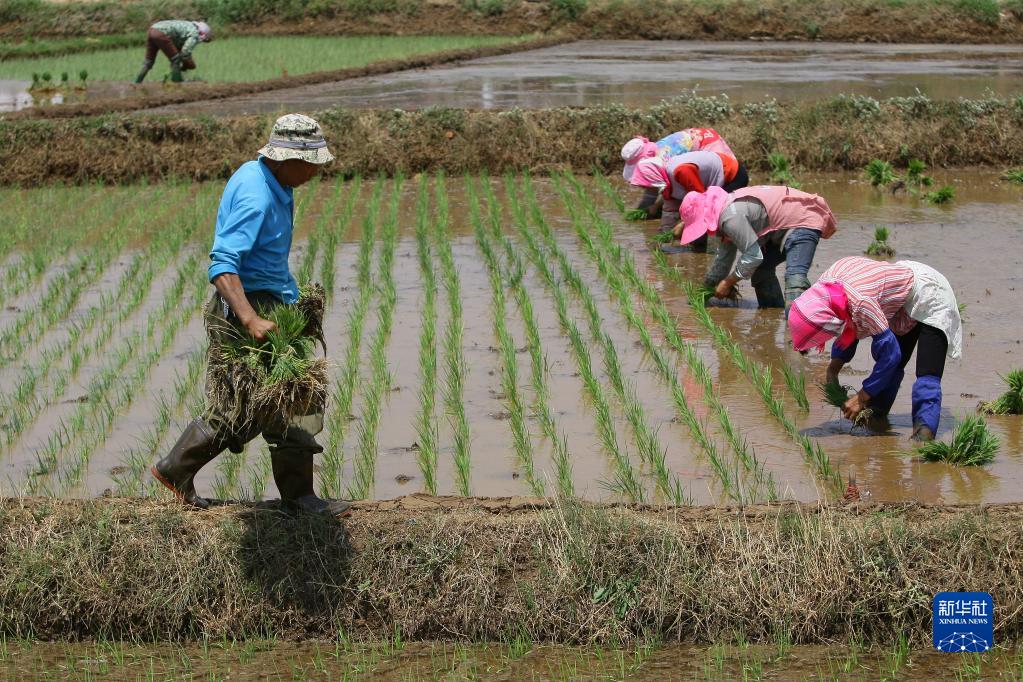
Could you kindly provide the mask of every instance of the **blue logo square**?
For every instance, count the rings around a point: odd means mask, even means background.
[[[992,596],[986,592],[943,592],[937,594],[932,601],[933,635],[933,644],[936,649],[943,652],[986,652],[994,646],[993,632],[994,626],[994,606]]]

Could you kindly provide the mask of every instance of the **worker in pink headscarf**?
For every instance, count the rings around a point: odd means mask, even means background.
[[[802,353],[814,348],[823,351],[826,342],[834,338],[826,380],[837,383],[840,370],[853,359],[860,339],[871,338],[871,353],[875,361],[874,367],[859,391],[844,404],[843,414],[853,420],[868,406],[880,424],[874,428],[887,429],[887,418],[903,380],[905,368],[915,349],[917,355],[916,376],[912,391],[913,440],[932,441],[938,429],[942,400],[941,381],[946,357],[960,358],[962,339],[961,320],[955,295],[946,278],[931,267],[914,261],[880,262],[861,257],[848,257],[839,260],[824,272],[815,284],[793,302],[788,318],[794,348]]]
[[[722,154],[735,160],[736,169],[730,186],[734,188],[745,187],[748,183],[748,172],[737,160],[730,147],[715,129],[708,128],[690,128],[673,133],[655,142],[651,142],[647,137],[638,136],[633,138],[622,147],[621,156],[625,164],[622,177],[630,183],[638,164],[647,159],[658,159],[666,165],[673,157],[693,151],[709,151]],[[649,218],[657,218],[663,216],[662,208],[663,196],[656,188],[646,187],[637,208],[646,210]],[[674,222],[677,208],[669,212]],[[673,221],[666,229],[675,226]]]
[[[723,188],[712,187],[703,193],[690,193],[685,196],[680,209],[681,225],[676,231],[683,245],[710,235],[722,239],[716,257],[705,278],[705,283],[720,298],[728,297],[739,281],[749,279],[755,290],[759,307],[783,307],[794,300],[811,285],[807,277],[819,239],[832,237],[837,228],[835,217],[822,197],[783,186],[756,186],[739,189],[729,195]],[[785,262],[785,286],[784,293],[775,273],[777,266]]]

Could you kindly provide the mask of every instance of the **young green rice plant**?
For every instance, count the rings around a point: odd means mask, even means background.
[[[431,494],[437,494],[437,473],[439,438],[436,411],[437,378],[436,305],[437,284],[430,238],[429,194],[427,176],[423,175],[419,184],[416,208],[416,238],[419,267],[423,282],[422,288],[423,296],[419,350],[419,369],[420,383],[419,394],[420,408],[416,418],[417,444],[417,460],[424,479],[424,488]]]
[[[397,300],[396,284],[394,278],[394,256],[397,244],[399,207],[403,178],[399,175],[393,181],[389,211],[380,231],[381,242],[379,264],[379,306],[377,310],[377,324],[369,349],[370,381],[365,392],[363,408],[357,427],[357,449],[355,461],[353,480],[348,489],[349,496],[353,499],[362,499],[371,495],[375,482],[379,444],[379,429],[383,397],[389,393],[392,381],[387,363],[386,350],[393,325],[393,315]]]
[[[339,496],[342,491],[341,485],[344,451],[343,446],[350,420],[356,385],[360,376],[362,343],[365,321],[373,291],[372,256],[384,180],[377,178],[363,219],[356,265],[357,292],[354,303],[349,306],[346,321],[348,340],[340,371],[331,396],[332,409],[327,414],[328,433],[319,477],[321,489],[329,496]]]
[[[630,501],[641,501],[645,498],[644,491],[626,454],[620,449],[610,406],[605,396],[603,388],[593,369],[589,348],[575,322],[569,317],[567,298],[559,280],[555,276],[549,264],[549,256],[540,246],[527,218],[527,212],[535,225],[545,224],[543,213],[529,189],[528,178],[522,178],[528,210],[519,207],[513,198],[512,208],[515,214],[517,229],[531,261],[544,280],[547,288],[552,297],[561,328],[568,337],[572,353],[585,391],[590,400],[598,436],[602,448],[615,465],[607,486]],[[510,197],[518,193],[510,189]]]
[[[333,190],[322,204],[321,212],[314,225],[310,230],[296,275],[296,281],[301,285],[307,284],[312,281],[316,262],[321,243],[325,238],[328,222],[335,212],[335,207],[340,198],[344,184],[339,182],[334,184]],[[300,226],[306,209],[310,202],[310,197],[318,195],[321,186],[326,188],[326,183],[321,183],[318,177],[309,183],[309,188],[302,193],[302,202],[300,203],[301,215],[296,211],[295,225]]]
[[[503,234],[500,215],[496,212],[497,200],[489,183],[485,183],[484,188],[488,203],[492,208],[490,216],[490,238],[502,245],[508,266],[504,269],[506,278],[510,281],[519,313],[524,325],[530,357],[531,380],[534,397],[532,408],[544,434],[552,446],[558,492],[563,497],[572,498],[575,493],[567,439],[560,430],[550,405],[547,365],[535,312],[529,292],[524,283],[525,267],[521,255],[507,236]],[[514,181],[506,176],[505,183],[508,199],[517,223],[526,222],[520,201],[514,190]]]
[[[810,407],[806,389],[806,381],[805,374],[802,370],[797,374],[788,364],[782,365],[781,369],[785,382],[797,404],[803,412],[808,412]]]
[[[965,417],[953,430],[951,442],[933,441],[922,444],[916,448],[916,452],[926,461],[939,461],[958,466],[978,466],[992,463],[1000,447],[999,439],[989,431],[983,417],[976,415]]]
[[[912,189],[919,190],[925,187],[929,187],[933,185],[933,178],[925,174],[927,166],[922,160],[917,159],[913,159],[908,162],[906,177],[906,182]]]
[[[797,189],[801,185],[796,180],[791,170],[789,161],[784,155],[776,151],[768,154],[768,163],[770,168],[769,181],[774,184],[783,184]]]
[[[624,211],[624,218],[629,221],[645,221],[648,217],[648,212],[646,209],[638,208],[635,208]]]
[[[330,226],[325,230],[324,245],[319,279],[322,283],[326,299],[329,303],[333,298],[336,275],[336,259],[338,247],[342,234],[348,230],[355,206],[361,197],[362,179],[360,175],[356,175],[347,185],[347,198],[340,216],[332,220]]]
[[[949,203],[954,199],[955,193],[955,188],[950,185],[946,185],[935,191],[928,192],[923,195],[925,200],[931,203],[940,205]]]
[[[890,185],[898,179],[894,172],[894,169],[891,163],[880,159],[873,159],[866,166],[864,172],[871,185],[875,187],[884,187]]]
[[[866,255],[878,256],[887,258],[895,255],[895,249],[887,242],[890,236],[890,232],[888,228],[883,226],[879,226],[875,228],[873,239],[865,251]]]
[[[1004,172],[1001,179],[1016,183],[1023,184],[1023,168],[1018,168],[1014,169],[1009,169]]]
[[[1008,414],[1016,415],[1023,414],[1023,369],[1018,368],[1010,371],[1003,379],[1007,384],[1007,390],[999,397],[992,401],[982,403],[980,407],[981,411],[987,414],[1003,415]]]
[[[443,397],[448,419],[453,431],[454,443],[454,459],[456,474],[456,487],[461,495],[471,495],[471,462],[470,431],[464,404],[464,386],[467,369],[464,358],[463,341],[463,319],[460,281],[451,246],[452,235],[448,215],[448,203],[445,179],[442,174],[437,176],[435,183],[435,213],[434,238],[441,267],[441,275],[448,303],[449,313],[443,338],[443,355],[445,367],[445,381]]]
[[[483,256],[491,289],[491,309],[494,321],[494,333],[498,343],[498,349],[501,359],[501,385],[509,418],[513,446],[518,462],[522,467],[527,481],[534,495],[541,496],[545,493],[543,482],[537,477],[534,466],[532,441],[526,421],[525,406],[519,389],[518,366],[514,342],[507,326],[506,313],[506,294],[499,264],[492,244],[481,219],[479,202],[475,183],[469,178],[465,178],[469,199],[470,219],[478,247]],[[489,203],[491,220],[500,218],[494,214],[500,210],[496,203]],[[489,184],[489,180],[485,177],[482,181]]]

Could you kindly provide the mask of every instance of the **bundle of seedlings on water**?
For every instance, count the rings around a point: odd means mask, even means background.
[[[833,406],[837,408],[842,409],[849,398],[849,393],[853,387],[840,385],[837,381],[826,381],[818,384],[820,390],[825,403]],[[872,415],[872,411],[869,407],[859,413],[853,423],[853,427],[865,424]]]
[[[716,289],[704,284],[702,285],[691,285],[685,287],[687,296],[691,304],[698,302],[702,305],[713,298],[721,298],[716,295]],[[729,293],[722,300],[737,301],[743,297],[737,286],[733,285]]]
[[[656,244],[664,244],[672,242],[675,239],[673,233],[670,231],[662,231],[656,233],[651,237],[651,241]]]
[[[770,171],[769,179],[771,183],[786,185],[793,188],[799,188],[800,184],[796,180],[790,168],[790,164],[787,158],[779,152],[771,152],[768,157],[768,162],[771,170]]]
[[[865,174],[872,186],[877,187],[889,186],[899,178],[895,175],[892,163],[878,159],[873,159],[867,165],[865,169]]]
[[[1009,414],[1018,415],[1023,414],[1023,369],[1013,369],[1006,376],[1002,377],[1008,385],[1008,390],[1002,395],[993,401],[981,403],[980,409],[983,413],[1004,415]]]
[[[927,167],[925,163],[918,159],[913,159],[908,162],[905,183],[913,189],[919,190],[924,187],[929,187],[933,185],[933,178],[923,173]]]
[[[938,204],[944,204],[952,201],[955,195],[955,191],[954,187],[950,185],[946,185],[935,191],[928,192],[923,195],[925,200],[931,203]]]
[[[872,256],[891,257],[895,255],[895,249],[887,242],[891,232],[887,227],[879,226],[874,230],[874,236],[865,253]]]
[[[327,389],[327,360],[315,356],[315,341],[322,338],[323,288],[315,283],[302,289],[299,300],[295,306],[275,306],[263,316],[277,326],[261,341],[256,341],[232,325],[225,326],[223,332],[226,338],[210,348],[208,399],[238,425],[280,419],[289,422],[294,418],[324,409]]]
[[[647,209],[639,208],[636,208],[625,211],[624,216],[627,221],[644,221],[649,217]]]
[[[993,461],[999,448],[998,438],[989,432],[983,417],[971,415],[958,424],[953,432],[951,442],[931,441],[916,448],[916,452],[926,461],[939,461],[958,466],[975,466],[988,464]]]
[[[1016,169],[1009,169],[1004,172],[1002,176],[1002,179],[1012,182],[1023,184],[1023,168]]]

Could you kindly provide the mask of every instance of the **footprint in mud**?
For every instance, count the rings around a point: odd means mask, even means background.
[[[488,416],[493,419],[501,421],[509,419],[511,417],[511,413],[507,411],[496,412],[488,413]]]
[[[119,465],[111,468],[108,472],[112,475],[119,475],[129,471],[129,466]]]
[[[408,475],[402,474],[398,474],[400,475],[395,476],[395,481],[399,484],[404,485],[413,480],[414,477]]]

